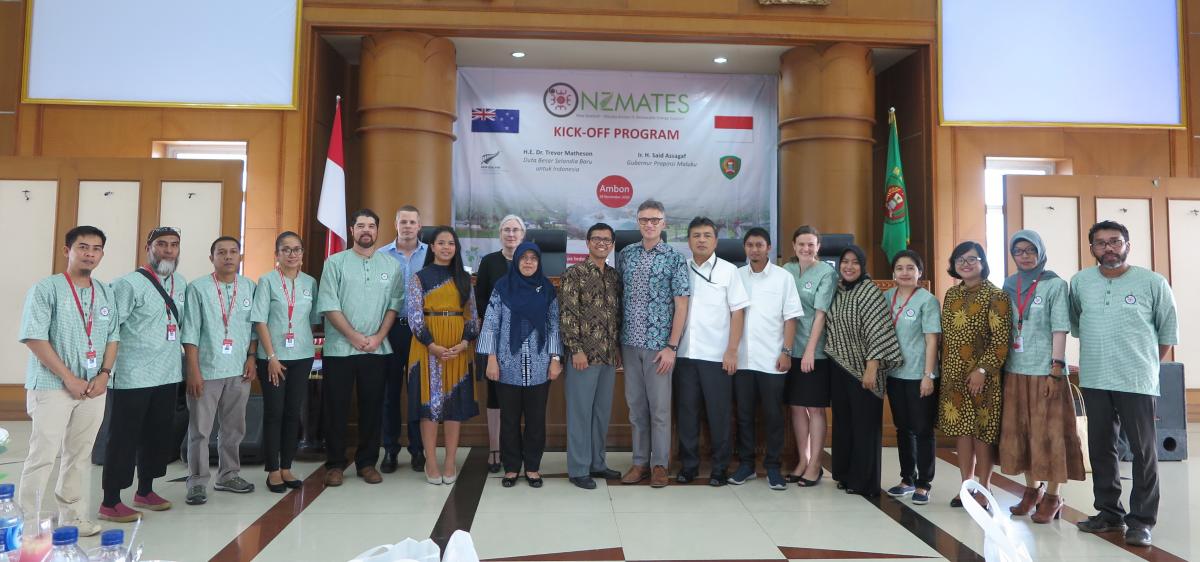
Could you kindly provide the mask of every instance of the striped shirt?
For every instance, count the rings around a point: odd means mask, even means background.
[[[57,274],[42,279],[27,291],[18,338],[21,343],[36,340],[49,341],[53,349],[70,371],[80,378],[89,379],[95,377],[104,360],[105,349],[109,341],[119,341],[118,312],[109,287],[94,279],[90,288],[76,287],[79,303],[63,274]],[[64,388],[61,380],[30,351],[27,364],[25,388],[29,390],[60,390]],[[89,350],[84,318],[92,320],[91,348],[96,354],[94,366],[89,368],[86,356]]]
[[[181,334],[178,321],[171,318],[164,300],[151,281],[135,270],[116,280],[112,285],[119,312],[121,343],[112,378],[113,388],[120,389],[145,388],[183,381]],[[169,278],[163,278],[164,288],[173,299],[180,314],[184,314],[187,283],[181,274],[175,273]],[[176,328],[175,341],[168,340],[168,324],[174,324]]]
[[[1068,283],[1059,277],[1039,281],[1025,310],[1022,330],[1018,330],[1018,322],[1020,315],[1017,302],[1012,302],[1012,336],[1013,348],[1007,356],[1004,371],[1029,375],[1049,375],[1052,357],[1053,332],[1067,332],[1070,328],[1068,293]],[[1025,299],[1029,296],[1023,293],[1019,299]]]

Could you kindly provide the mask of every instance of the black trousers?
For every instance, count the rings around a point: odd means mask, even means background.
[[[784,427],[783,404],[784,391],[786,384],[786,375],[749,370],[738,370],[734,376],[734,390],[737,412],[737,449],[740,462],[755,467],[755,429],[756,411],[761,411],[765,425],[766,437],[763,464],[764,469],[780,468],[785,431]]]
[[[1152,528],[1156,523],[1160,494],[1157,464],[1156,397],[1143,394],[1082,388],[1082,393],[1085,399],[1088,418],[1088,433],[1089,455],[1093,470],[1094,506],[1108,522],[1123,521],[1132,528]],[[1118,432],[1121,428],[1126,433],[1133,458],[1132,467],[1132,488],[1130,496],[1130,509],[1128,514],[1121,502],[1121,487],[1116,443]]]
[[[860,380],[831,360],[831,403],[833,419],[832,450],[833,478],[848,488],[865,495],[874,496],[879,494],[880,488],[882,456],[882,422],[883,400],[864,388]]]
[[[526,472],[540,472],[540,463],[545,449],[546,411],[550,382],[541,384],[527,387],[500,383],[496,384],[500,406],[500,451],[501,461],[506,472],[519,473],[523,465]],[[520,425],[524,417],[524,431]]]
[[[935,473],[936,459],[936,440],[934,430],[937,412],[937,383],[935,379],[935,392],[927,397],[920,397],[921,380],[887,379],[887,393],[894,424],[896,428],[901,481],[921,489],[929,490]]]
[[[284,380],[277,386],[270,383],[268,371],[268,361],[257,360],[257,370],[263,397],[263,437],[264,467],[267,472],[291,468],[298,445],[301,410],[307,391],[307,382],[312,369],[314,358],[280,361],[284,369]]]
[[[730,440],[733,391],[733,377],[726,374],[720,362],[680,358],[676,362],[673,380],[677,414],[677,429],[679,448],[678,455],[683,470],[695,472],[700,465],[699,448],[702,408],[710,428],[713,473],[725,472],[732,452]]]
[[[102,476],[102,489],[117,493],[133,484],[135,464],[139,479],[159,478],[165,475],[168,460],[179,447],[179,442],[171,443],[178,393],[178,383],[171,383],[158,386],[134,389],[114,389],[109,391],[108,399],[112,404],[109,433]]]
[[[400,435],[402,422],[407,422],[408,450],[411,455],[424,454],[419,423],[419,396],[414,397],[410,391],[407,407],[408,419],[402,420],[402,392],[406,387],[409,353],[412,340],[412,333],[406,319],[397,318],[388,334],[388,340],[392,348],[392,354],[388,356],[388,363],[382,414],[382,448],[389,454],[397,454],[401,448]]]
[[[358,441],[355,462],[357,470],[376,465],[379,455],[381,414],[387,363],[387,357],[383,355],[365,354],[342,357],[324,357],[323,398],[323,411],[326,424],[326,468],[343,469],[347,467],[345,435],[347,428],[352,390],[357,385]]]

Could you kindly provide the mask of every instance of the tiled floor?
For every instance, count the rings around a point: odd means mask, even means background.
[[[344,487],[324,490],[318,463],[299,463],[295,468],[299,477],[313,476],[307,487],[285,496],[266,492],[260,465],[247,467],[242,473],[260,488],[248,496],[214,492],[204,507],[185,506],[183,483],[165,481],[183,476],[186,467],[176,462],[156,489],[177,505],[168,512],[147,514],[135,540],[146,544],[145,558],[184,561],[250,559],[258,561],[344,561],[375,545],[411,537],[422,539],[468,524],[480,556],[486,560],[725,560],[908,559],[913,560],[982,559],[983,534],[962,509],[949,508],[958,469],[941,459],[930,505],[914,506],[885,497],[875,502],[842,493],[827,479],[817,488],[771,491],[762,477],[742,485],[714,489],[704,485],[670,486],[663,490],[601,482],[595,491],[578,490],[565,479],[565,454],[547,453],[542,469],[547,476],[543,489],[531,489],[522,480],[514,489],[503,488],[497,475],[485,474],[482,453],[470,458],[464,449],[459,455],[460,481],[454,486],[431,486],[406,466],[373,487],[348,474]],[[1098,537],[1081,534],[1066,519],[1047,525],[1032,525],[1026,517],[1011,519],[1035,560],[1183,560],[1200,558],[1200,533],[1194,533],[1192,518],[1200,515],[1200,465],[1193,461],[1160,463],[1163,496],[1154,549],[1128,550]],[[9,422],[3,425],[13,434],[8,451],[0,452],[0,480],[16,482],[24,459],[29,423]],[[1085,514],[1092,513],[1089,483],[1070,483],[1064,490],[1068,505]],[[884,450],[885,487],[897,472],[894,449]],[[1004,510],[1018,499],[997,482],[992,489]],[[628,466],[629,453],[614,452],[609,457],[611,467],[622,470]],[[93,504],[98,500],[101,468],[92,470]],[[1200,425],[1192,425],[1188,437],[1200,440]],[[96,537],[83,541],[86,549],[96,545]],[[134,525],[120,525],[130,533]]]

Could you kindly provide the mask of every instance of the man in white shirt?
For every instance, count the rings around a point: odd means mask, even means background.
[[[766,428],[766,449],[763,462],[770,489],[781,490],[787,487],[781,472],[780,456],[784,440],[783,397],[787,372],[790,368],[792,351],[789,347],[794,337],[797,318],[803,316],[803,310],[793,277],[787,271],[771,262],[772,250],[769,233],[761,227],[753,227],[742,238],[749,264],[737,270],[751,303],[745,318],[744,335],[739,346],[737,371],[733,378],[738,422],[738,452],[740,466],[728,482],[739,485],[755,477],[755,422],[756,404],[760,404]]]
[[[749,299],[735,265],[716,256],[717,233],[715,224],[708,217],[695,217],[688,226],[688,244],[693,256],[688,262],[692,290],[686,326],[681,342],[674,375],[680,461],[682,466],[676,477],[677,482],[690,483],[697,476],[699,461],[700,406],[704,403],[711,437],[712,464],[709,482],[713,487],[727,484],[726,470],[732,450],[729,440],[733,387],[732,377],[737,369],[738,349],[743,330],[743,320]]]

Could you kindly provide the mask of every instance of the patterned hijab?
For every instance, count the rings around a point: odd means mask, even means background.
[[[1022,288],[1031,287],[1035,281],[1052,279],[1059,277],[1055,272],[1046,270],[1047,257],[1044,244],[1039,234],[1032,230],[1019,230],[1013,236],[1009,245],[1010,255],[1018,242],[1023,240],[1033,245],[1038,254],[1038,260],[1035,266],[1029,270],[1020,270],[1006,278],[1003,284],[1003,290],[1007,292],[1013,303],[1018,302],[1017,290],[1019,281]]]
[[[532,335],[536,338],[531,342],[539,351],[546,342],[550,303],[555,297],[555,289],[543,272],[540,248],[534,242],[522,242],[513,252],[513,259],[505,276],[499,279],[494,289],[505,306],[510,310],[512,317],[510,328],[510,351],[516,355],[519,351],[524,341]],[[530,276],[526,277],[518,270],[521,257],[528,251],[533,251],[538,258],[537,270]]]

